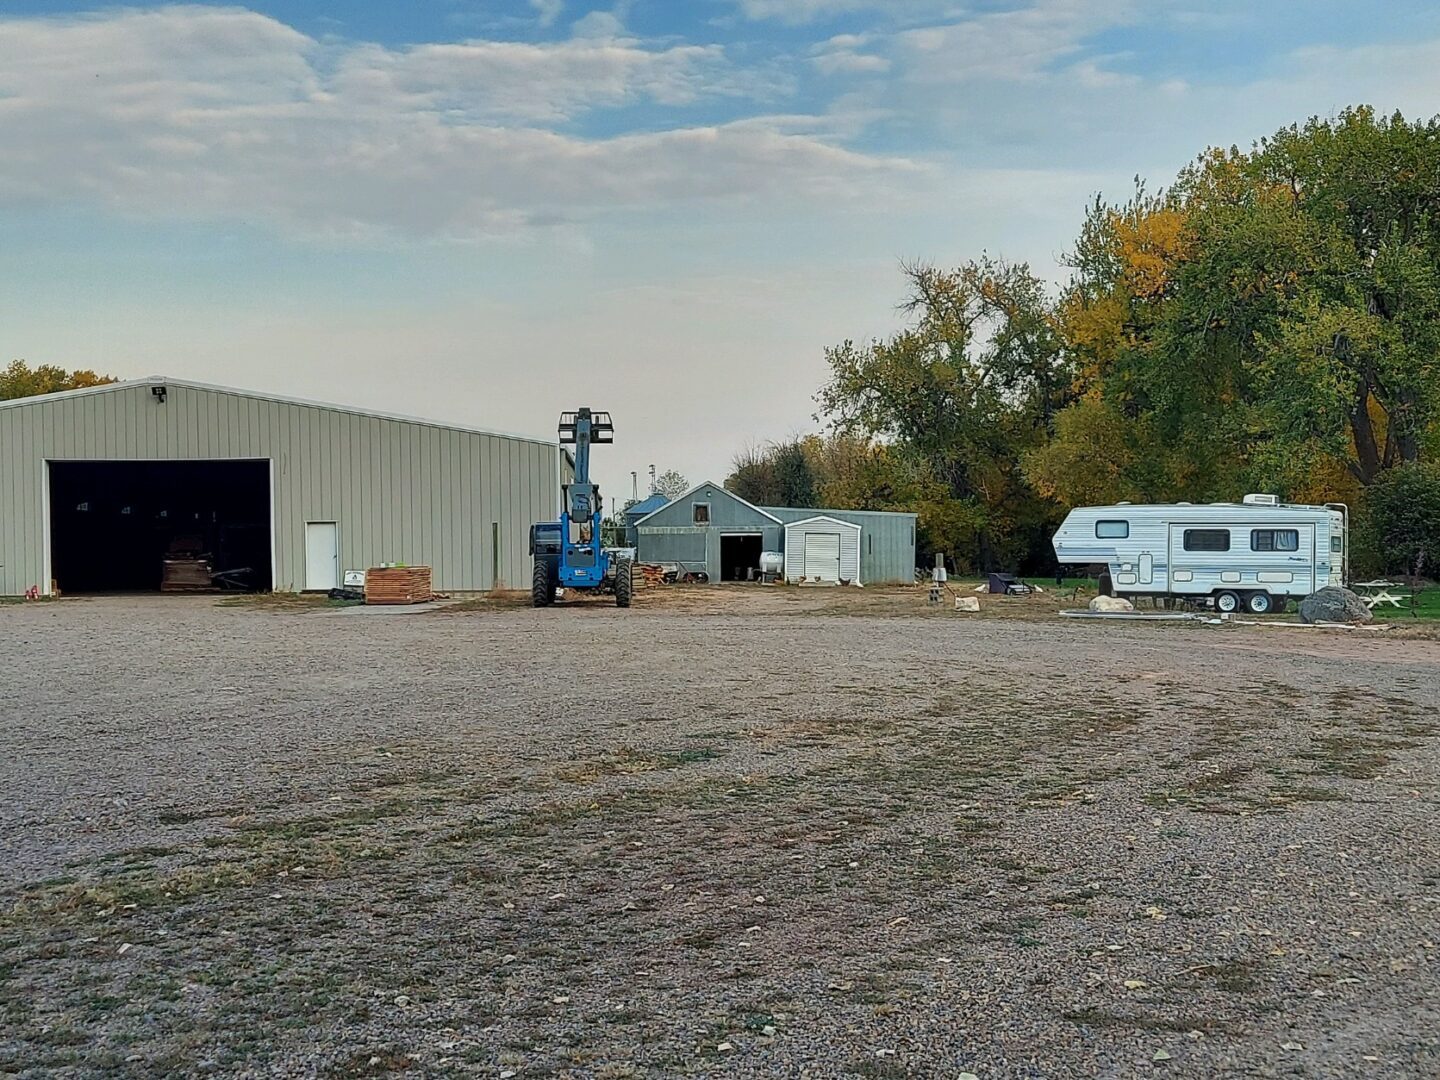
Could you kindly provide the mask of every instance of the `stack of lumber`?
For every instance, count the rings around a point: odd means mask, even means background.
[[[431,586],[431,568],[427,566],[372,568],[366,571],[365,586],[365,604],[370,605],[398,605],[430,602],[433,598]]]
[[[162,592],[197,591],[212,589],[211,566],[209,560],[204,558],[176,557],[165,557],[162,562],[162,578],[160,587]]]
[[[665,583],[665,571],[663,567],[655,564],[636,564],[634,569],[637,571],[634,580],[637,585],[652,586],[660,585]]]

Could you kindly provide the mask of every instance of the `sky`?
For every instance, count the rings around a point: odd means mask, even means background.
[[[814,394],[825,378],[825,346],[886,335],[901,326],[902,261],[954,265],[984,252],[1026,262],[1057,285],[1087,202],[1127,197],[1137,175],[1159,188],[1206,146],[1244,146],[1286,124],[1362,102],[1424,118],[1440,110],[1440,7],[1426,0],[1387,0],[1384,19],[1352,0],[666,0],[350,0],[255,0],[247,5],[114,5],[44,0],[0,2],[0,363],[16,358],[131,376],[164,374],[546,437],[562,411],[586,404],[613,413],[617,442],[595,453],[604,493],[624,498],[651,464],[719,482],[741,447],[816,429]]]

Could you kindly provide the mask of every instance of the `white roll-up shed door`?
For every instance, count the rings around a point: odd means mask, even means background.
[[[804,540],[804,565],[806,578],[838,582],[840,578],[840,537],[838,533],[806,533]]]

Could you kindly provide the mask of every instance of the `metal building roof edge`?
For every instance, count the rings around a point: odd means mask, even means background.
[[[846,513],[914,518],[918,516],[917,512],[909,511],[891,511],[832,507],[828,508],[812,508],[771,506],[762,508],[768,511],[778,513],[810,513],[823,515],[837,513]]]
[[[484,428],[330,402],[325,402],[159,375],[152,375],[95,386],[0,401],[0,409],[26,406],[146,386],[165,385],[216,393],[220,393],[306,408],[312,408],[439,429],[533,443],[552,448],[559,446],[558,442],[501,430]]]

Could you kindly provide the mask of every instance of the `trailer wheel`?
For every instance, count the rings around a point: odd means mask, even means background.
[[[617,608],[630,608],[633,594],[633,564],[627,560],[622,560],[617,563],[615,574],[615,583],[614,588]]]
[[[1242,607],[1241,597],[1236,593],[1228,590],[1217,593],[1214,598],[1216,610],[1222,613],[1234,613],[1240,611]]]
[[[550,568],[545,561],[537,559],[534,564],[532,575],[532,607],[539,608],[550,606],[555,601],[555,585],[550,572]]]
[[[1273,610],[1274,604],[1268,593],[1261,591],[1248,594],[1245,601],[1247,611],[1252,614],[1259,615],[1269,614]]]

